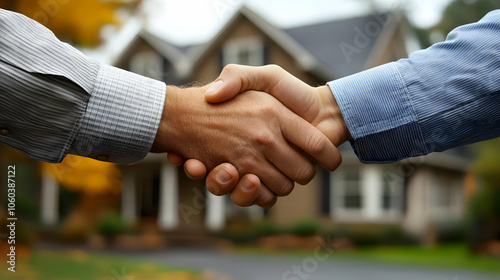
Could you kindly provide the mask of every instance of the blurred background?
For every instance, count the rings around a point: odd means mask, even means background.
[[[168,164],[165,155],[150,155],[140,163],[130,166],[110,164],[70,155],[60,164],[49,164],[36,161],[0,143],[0,182],[7,182],[7,166],[16,165],[16,250],[17,260],[16,273],[10,273],[4,260],[9,252],[7,225],[7,187],[0,187],[0,278],[6,279],[382,279],[500,279],[500,140],[494,140],[392,164],[361,164],[348,144],[341,146],[344,164],[333,174],[318,167],[316,178],[306,186],[297,186],[291,195],[280,199],[274,208],[265,211],[257,207],[239,208],[226,197],[214,197],[207,192],[203,181],[190,181],[181,169]],[[499,0],[348,0],[319,0],[297,1],[273,0],[85,0],[0,0],[0,8],[19,12],[44,24],[61,39],[102,62],[176,85],[213,81],[227,63],[254,65],[277,64],[311,85],[317,85],[405,57],[410,53],[445,39],[447,33],[457,26],[477,21],[489,11],[500,8]],[[456,120],[450,120],[450,131],[460,125]],[[436,131],[436,137],[447,131]]]

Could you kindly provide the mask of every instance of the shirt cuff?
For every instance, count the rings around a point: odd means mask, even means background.
[[[350,143],[361,162],[371,163],[394,162],[409,157],[418,156],[428,154],[417,116],[411,102],[411,98],[408,92],[395,63],[391,63],[331,82],[327,85],[329,85],[339,106],[345,121],[353,139]]]
[[[157,133],[162,114],[166,92],[166,87],[164,83],[117,68],[105,65],[101,65],[98,76],[77,134],[71,148],[70,153],[99,160],[125,164],[131,164],[144,158],[151,148]]]

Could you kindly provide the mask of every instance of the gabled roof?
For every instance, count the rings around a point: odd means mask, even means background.
[[[401,23],[401,17],[389,17],[385,15],[372,15],[342,20],[338,20],[287,29],[281,29],[271,24],[266,20],[244,5],[226,23],[212,40],[203,44],[183,47],[177,46],[143,29],[138,32],[135,37],[121,53],[115,61],[119,61],[138,40],[142,38],[174,65],[178,76],[182,78],[188,78],[193,71],[204,59],[209,54],[211,49],[217,45],[231,29],[236,21],[243,17],[248,20],[292,57],[296,60],[298,67],[304,71],[312,74],[322,80],[327,81],[343,77],[366,69],[371,67],[372,56],[378,56],[386,46],[387,37],[392,36],[396,26]],[[363,31],[372,23],[384,24],[384,28],[380,29],[375,36],[369,38],[368,43],[362,47],[348,59],[341,48],[342,44],[349,44],[355,46],[354,37],[358,29]]]
[[[326,79],[329,75],[328,71],[322,68],[314,56],[309,53],[305,48],[296,41],[287,33],[271,24],[267,21],[245,6],[242,6],[226,24],[221,29],[213,39],[208,42],[193,49],[189,54],[188,60],[191,62],[192,67],[196,67],[208,54],[210,49],[218,42],[219,42],[230,29],[236,21],[242,17],[246,18],[272,40],[276,42],[282,49],[295,58],[299,66],[302,70],[316,74],[318,77]]]
[[[389,42],[389,38],[383,38],[387,40],[379,40],[379,38],[393,35],[394,27],[398,25],[400,21],[397,15],[381,14],[370,15],[343,20],[333,21],[287,29],[283,30],[288,34],[311,54],[315,57],[322,67],[328,70],[332,78],[338,78],[350,75],[361,71],[373,66],[369,62],[374,49],[382,42]],[[358,33],[362,33],[366,40],[366,44],[356,44],[355,39]],[[367,27],[369,32],[374,31],[379,31],[374,35],[366,32]],[[346,56],[352,50],[356,51]]]

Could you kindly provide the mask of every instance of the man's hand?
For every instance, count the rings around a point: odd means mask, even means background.
[[[227,65],[213,85],[205,93],[206,100],[213,103],[223,102],[234,97],[239,93],[252,89],[266,92],[272,95],[294,112],[308,121],[326,135],[332,143],[337,146],[352,138],[348,130],[339,108],[328,86],[324,86],[316,88],[311,87],[277,66],[272,65],[260,67],[256,67],[233,65]],[[207,187],[214,194],[225,194],[231,192],[231,198],[237,205],[244,206],[252,205],[254,201],[260,197],[255,192],[245,193],[243,189],[254,189],[259,188],[259,182],[253,177],[246,175],[240,179],[236,186],[239,176],[238,172],[228,164],[214,168],[207,178]],[[194,178],[203,178],[206,174],[206,170],[201,162],[191,159],[185,163],[185,172]],[[169,154],[169,160],[176,165],[184,162],[183,158],[173,154]],[[328,159],[337,168],[341,161],[340,156]],[[223,173],[233,179],[225,182],[217,179]],[[295,133],[301,134],[302,130]]]
[[[198,164],[210,170],[223,163],[231,163],[220,166],[211,178],[223,183],[235,185],[237,181],[231,174],[248,174],[245,181],[239,185],[242,194],[258,192],[255,203],[263,207],[270,207],[276,202],[276,195],[281,196],[289,194],[293,188],[293,181],[305,184],[314,177],[315,169],[311,159],[290,145],[290,143],[316,160],[329,170],[334,170],[337,166],[330,158],[337,158],[341,155],[336,148],[320,131],[285,107],[272,96],[259,92],[250,92],[219,104],[210,104],[206,102],[203,94],[209,87],[184,89],[168,87],[161,123],[151,152],[175,152],[181,157],[199,160]],[[251,190],[253,185],[261,183],[263,187]],[[222,195],[217,189],[211,189],[214,194]],[[245,182],[250,182],[250,188],[245,188]]]

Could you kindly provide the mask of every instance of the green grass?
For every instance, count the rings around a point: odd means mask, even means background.
[[[392,247],[379,247],[363,249],[358,249],[345,252],[333,252],[329,260],[349,259],[353,260],[374,261],[398,265],[416,266],[445,269],[473,271],[489,274],[500,275],[500,258],[484,256],[477,256],[469,254],[466,245],[440,245],[432,248],[396,246]],[[247,247],[238,249],[239,253],[251,255],[274,254],[285,257],[300,257],[311,256],[312,252],[303,250],[297,251],[276,252]]]
[[[392,247],[376,248],[357,250],[349,252],[338,253],[336,256],[340,257],[380,261],[383,262],[401,265],[410,265],[430,267],[434,268],[457,269],[474,271],[492,274],[500,275],[500,258],[484,256],[476,256],[469,253],[465,245],[442,245],[431,248],[415,247]]]
[[[0,279],[10,279],[15,280],[19,279],[48,280],[64,280],[113,279],[132,279],[136,280],[145,279],[195,279],[196,272],[174,267],[155,265],[145,262],[138,262],[131,259],[118,257],[89,254],[82,251],[74,251],[63,253],[59,252],[35,251],[32,255],[29,261],[21,261],[17,263],[15,274],[8,271],[5,265],[0,265]]]

